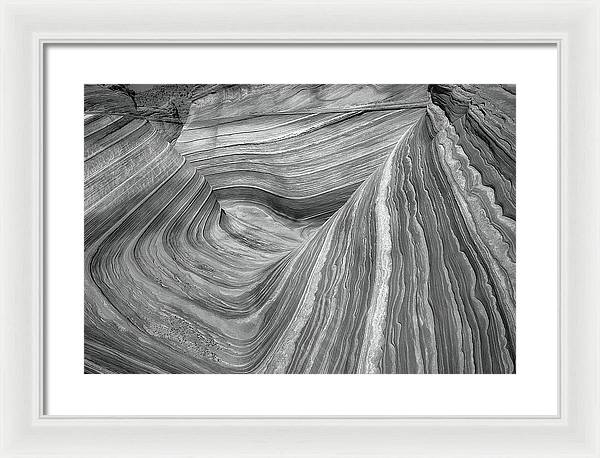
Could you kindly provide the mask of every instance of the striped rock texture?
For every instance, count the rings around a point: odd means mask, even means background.
[[[503,85],[236,85],[159,86],[139,94],[127,85],[85,87],[85,373],[514,373],[516,369],[515,276],[516,250],[515,86]]]

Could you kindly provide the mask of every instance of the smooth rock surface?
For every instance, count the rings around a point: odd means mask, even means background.
[[[135,93],[135,85],[87,85],[85,93],[85,373],[514,373],[516,364],[515,279],[516,251],[515,86],[499,85],[166,85]]]

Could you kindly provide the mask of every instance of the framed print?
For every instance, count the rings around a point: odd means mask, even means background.
[[[180,2],[168,7],[151,2],[59,2],[3,2],[2,125],[3,150],[2,235],[2,455],[295,456],[315,455],[598,456],[598,312],[595,308],[599,221],[593,200],[598,186],[598,2],[503,3],[339,3]]]
[[[55,133],[46,144],[47,256],[49,293],[46,309],[46,405],[49,415],[122,414],[209,415],[462,415],[556,415],[558,411],[558,358],[543,348],[557,348],[557,287],[549,288],[545,279],[556,276],[558,248],[551,228],[542,236],[531,229],[535,223],[557,228],[556,138],[531,135],[541,127],[556,130],[557,99],[546,96],[557,91],[557,50],[553,45],[388,47],[290,44],[284,46],[172,46],[164,50],[135,46],[47,47],[47,131]],[[233,81],[228,84],[88,84],[94,79],[141,78],[152,72],[156,82],[199,73],[205,81]],[[478,75],[471,69],[449,75],[438,69],[441,61],[485,61]],[[143,63],[173,59],[184,62],[176,72],[162,74]],[[185,397],[200,376],[204,390],[227,393],[227,398]],[[401,84],[396,81],[422,81],[431,72],[457,84]],[[531,150],[543,147],[548,158],[541,166],[532,153],[516,157],[517,149]],[[534,176],[539,186],[516,191],[516,182]],[[158,390],[174,393],[149,405],[144,401]],[[396,77],[400,60],[419,68]],[[69,125],[83,122],[84,135],[68,135]],[[321,84],[312,83],[311,61],[318,65]],[[222,64],[210,71],[197,63],[218,60]],[[233,389],[241,380],[255,396]],[[67,76],[59,69],[86,62]],[[253,67],[235,78],[235,66]],[[523,229],[516,232],[516,202]],[[389,163],[389,181],[382,176],[388,157]],[[515,256],[517,237],[520,241],[518,270]],[[362,71],[356,68],[356,60],[368,63]],[[525,306],[513,307],[517,295]],[[544,188],[544,203],[535,197]],[[460,380],[459,373],[478,375]],[[485,394],[496,385],[494,398]],[[464,118],[452,113],[469,110]],[[387,262],[389,275],[379,269]]]

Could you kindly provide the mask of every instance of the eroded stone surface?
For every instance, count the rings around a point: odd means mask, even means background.
[[[511,373],[515,371],[515,250],[515,87],[507,85],[184,85],[171,85],[135,95],[128,86],[85,86],[85,372],[118,373]]]

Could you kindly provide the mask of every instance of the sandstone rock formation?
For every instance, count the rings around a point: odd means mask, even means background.
[[[86,373],[514,373],[516,364],[515,279],[516,248],[515,87],[508,85],[241,85],[158,86],[140,94],[127,85],[90,85],[85,88],[85,367]]]

